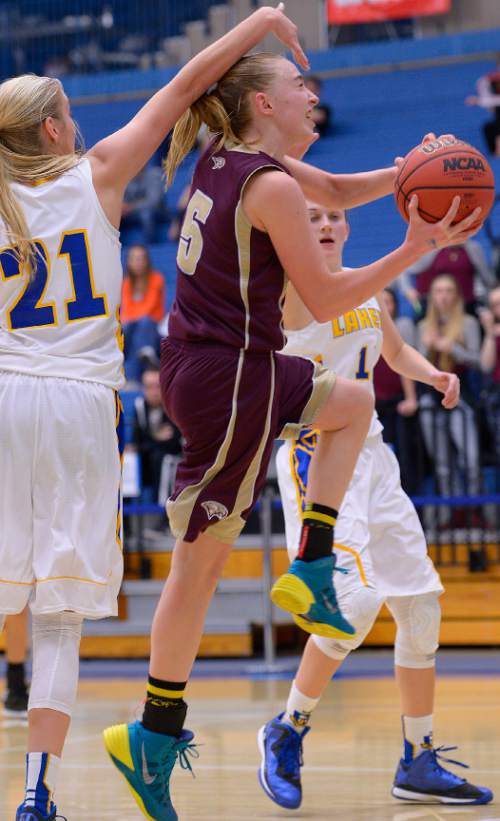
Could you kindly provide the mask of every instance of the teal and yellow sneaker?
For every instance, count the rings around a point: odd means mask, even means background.
[[[191,743],[194,733],[184,730],[179,738],[149,731],[139,721],[129,725],[123,724],[110,727],[104,731],[104,744],[114,764],[126,780],[132,794],[145,817],[151,821],[177,821],[178,816],[170,800],[169,782],[172,770],[178,758],[182,768],[192,770],[187,754],[197,757],[195,745]]]
[[[396,798],[417,803],[435,804],[472,805],[479,805],[488,803],[494,798],[491,790],[485,787],[476,786],[443,767],[438,761],[443,761],[464,767],[469,766],[445,757],[440,754],[457,748],[455,747],[430,747],[430,749],[425,749],[413,758],[409,756],[401,759],[396,774],[391,794]]]
[[[295,623],[307,632],[326,637],[349,639],[355,637],[355,630],[343,616],[338,606],[332,578],[335,567],[335,556],[334,555],[308,562],[297,559],[292,562],[287,573],[278,578],[271,591],[271,599],[275,605],[293,614]]]
[[[39,810],[33,807],[26,806],[24,803],[19,807],[16,813],[16,821],[56,821],[57,818],[60,821],[68,821],[64,816],[57,815],[56,805],[51,802],[49,814],[44,814]]]

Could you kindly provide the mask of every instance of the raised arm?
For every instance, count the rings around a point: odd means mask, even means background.
[[[266,171],[253,178],[248,184],[244,194],[244,209],[250,221],[256,228],[267,231],[283,266],[299,295],[316,320],[327,321],[361,304],[383,288],[430,248],[461,242],[469,236],[470,228],[478,218],[480,212],[476,210],[471,216],[454,226],[451,225],[461,202],[457,197],[445,218],[437,224],[427,224],[419,217],[417,197],[413,198],[410,207],[411,221],[405,241],[396,250],[370,265],[346,272],[331,273],[311,229],[304,197],[297,181],[281,171]]]
[[[97,188],[111,188],[121,194],[127,184],[147,162],[183,113],[242,56],[256,45],[268,34],[272,32],[291,50],[295,59],[304,67],[308,67],[307,60],[298,42],[296,26],[282,13],[284,7],[281,2],[278,8],[262,7],[224,36],[189,61],[168,84],[158,91],[123,128],[97,143],[88,153],[92,163],[94,180]]]
[[[394,166],[389,168],[352,174],[332,174],[287,156],[285,163],[301,187],[306,197],[326,207],[347,209],[362,205],[393,193],[395,180],[398,169]]]

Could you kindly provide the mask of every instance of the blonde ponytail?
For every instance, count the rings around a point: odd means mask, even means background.
[[[205,124],[212,135],[220,137],[217,145],[217,149],[228,139],[236,139],[232,131],[229,117],[220,98],[215,94],[203,94],[177,122],[174,128],[170,148],[164,165],[167,181],[167,187],[171,185],[178,167],[195,145],[201,125]]]
[[[182,116],[175,125],[168,154],[164,164],[164,168],[167,180],[167,188],[171,185],[178,167],[195,145],[200,127],[204,124],[217,140],[215,150],[219,150],[222,145],[228,141],[242,144],[244,132],[251,123],[251,108],[248,97],[251,92],[268,91],[275,76],[276,61],[284,58],[268,53],[259,53],[244,57],[230,69],[218,83],[215,92],[202,95]]]
[[[22,207],[12,191],[11,184],[34,185],[42,179],[56,177],[73,167],[79,162],[83,153],[83,148],[68,155],[47,154],[42,145],[41,124],[47,117],[60,118],[62,109],[63,93],[61,84],[57,79],[28,75],[24,75],[0,83],[0,217],[4,223],[9,242],[21,267],[26,266],[31,273],[35,271],[37,250],[29,231]]]

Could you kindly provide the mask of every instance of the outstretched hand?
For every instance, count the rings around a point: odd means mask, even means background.
[[[445,372],[438,372],[431,380],[432,387],[444,395],[441,403],[444,408],[450,410],[454,408],[458,403],[460,396],[460,382],[456,374]]]
[[[285,6],[285,2],[280,2],[275,10],[275,21],[271,29],[275,35],[283,44],[289,48],[292,53],[294,60],[305,70],[309,70],[310,66],[309,61],[300,44],[298,37],[298,27],[284,14]]]

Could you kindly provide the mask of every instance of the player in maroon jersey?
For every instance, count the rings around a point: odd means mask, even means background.
[[[299,558],[273,588],[273,601],[308,622],[311,632],[338,637],[352,637],[354,631],[339,613],[331,581],[334,561],[331,551],[336,513],[348,484],[372,414],[374,403],[366,390],[304,359],[276,354],[283,345],[281,309],[287,274],[315,318],[322,322],[365,301],[435,244],[441,246],[465,236],[479,213],[451,228],[459,203],[458,197],[442,223],[427,226],[418,216],[416,198],[411,207],[412,221],[404,244],[380,261],[353,272],[331,274],[311,230],[304,196],[290,169],[305,190],[314,190],[316,199],[331,207],[352,207],[392,192],[396,168],[356,175],[332,176],[286,158],[296,144],[312,139],[311,111],[317,101],[292,63],[271,55],[254,55],[244,58],[226,74],[212,94],[204,95],[176,125],[167,162],[168,178],[192,146],[202,121],[217,137],[197,164],[179,245],[177,294],[162,355],[161,377],[164,406],[185,437],[184,455],[168,510],[171,527],[177,538],[171,570],[154,619],[149,685],[141,732],[150,745],[163,733],[165,750],[175,751],[193,737],[183,727],[187,706],[182,698],[202,633],[205,614],[227,556],[253,506],[264,481],[274,439],[313,423],[322,431],[310,474]]]

